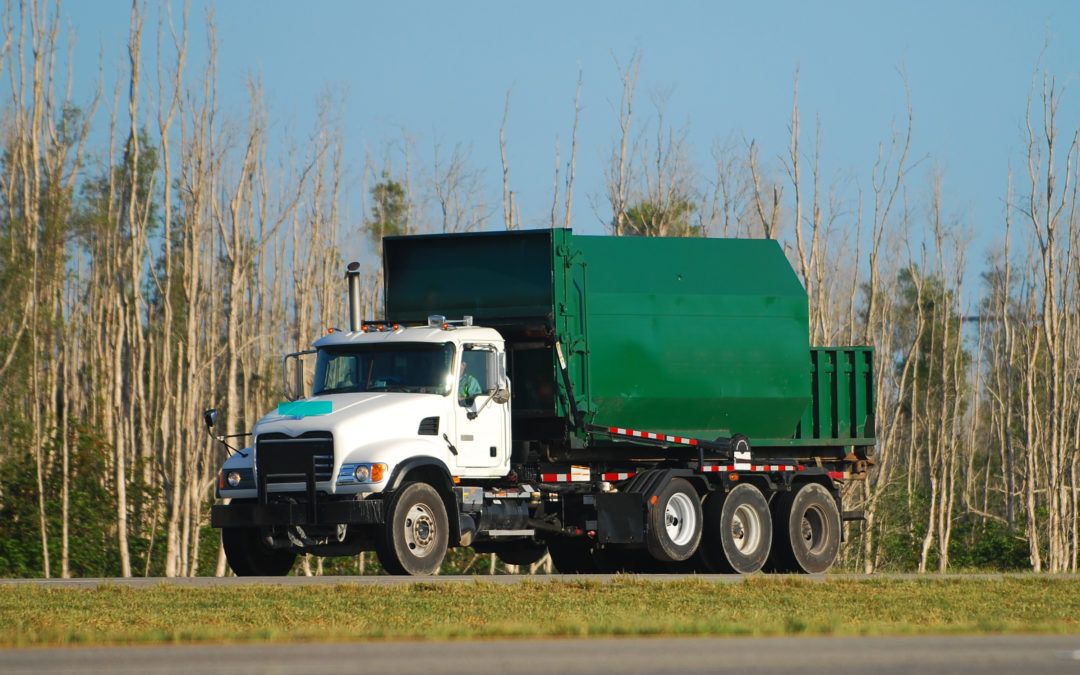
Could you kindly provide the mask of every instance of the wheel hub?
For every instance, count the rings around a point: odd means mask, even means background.
[[[664,519],[666,533],[670,541],[679,547],[687,544],[694,538],[696,523],[694,506],[689,497],[681,492],[672,495],[665,506]]]
[[[801,520],[800,527],[800,533],[807,551],[812,554],[821,554],[828,542],[828,533],[829,527],[828,518],[820,507],[814,505],[807,509]]]
[[[745,535],[745,528],[740,520],[733,520],[732,527],[732,534],[733,538],[738,539],[743,539]]]
[[[413,554],[419,557],[424,557],[433,549],[433,545],[437,538],[438,534],[433,514],[429,507],[423,504],[416,504],[409,509],[404,520],[404,535],[405,543]]]
[[[759,547],[762,536],[762,525],[759,514],[748,504],[740,504],[735,510],[732,516],[731,527],[732,539],[736,549],[742,554],[748,555],[754,552]]]

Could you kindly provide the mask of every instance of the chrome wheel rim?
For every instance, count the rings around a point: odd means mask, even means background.
[[[424,557],[433,552],[439,535],[433,512],[426,504],[419,503],[412,506],[406,514],[404,521],[404,541],[411,553],[417,557]]]
[[[731,528],[732,541],[739,552],[744,555],[749,555],[759,548],[762,536],[762,526],[760,514],[748,504],[742,504],[737,507],[732,517]]]
[[[693,502],[689,496],[680,492],[672,495],[665,506],[664,520],[666,533],[670,541],[677,546],[685,546],[693,539],[697,525],[697,518]]]

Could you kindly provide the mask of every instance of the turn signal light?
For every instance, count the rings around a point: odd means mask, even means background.
[[[386,464],[378,463],[371,465],[370,478],[371,482],[379,482],[383,481]]]

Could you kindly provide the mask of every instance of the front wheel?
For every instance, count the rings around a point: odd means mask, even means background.
[[[221,532],[223,548],[230,567],[237,576],[285,576],[291,570],[297,556],[296,551],[289,549],[276,549],[267,544],[260,529],[256,527],[246,527],[244,528],[223,528]]]
[[[430,484],[416,482],[407,484],[391,497],[386,514],[385,530],[376,547],[376,553],[382,566],[391,574],[420,576],[433,574],[440,569],[448,547],[449,531],[446,508],[438,492]]]

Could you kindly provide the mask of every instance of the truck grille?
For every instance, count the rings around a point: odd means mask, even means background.
[[[307,474],[313,470],[316,483],[332,480],[334,457],[334,447],[332,434],[325,432],[307,432],[296,437],[290,437],[281,433],[272,433],[262,434],[256,439],[255,464],[259,476],[264,477],[267,484],[282,483],[305,482]]]

